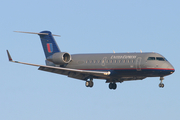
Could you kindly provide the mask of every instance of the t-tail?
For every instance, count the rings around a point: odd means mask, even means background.
[[[31,32],[16,31],[15,32],[23,33],[36,34],[38,34],[40,37],[42,45],[45,55],[46,59],[54,54],[54,53],[61,52],[53,36],[58,36],[60,35],[55,35],[53,34],[49,31],[43,31],[39,33]]]
[[[50,31],[41,31],[43,32],[39,32],[43,34],[38,34],[40,37],[44,51],[46,58],[46,59],[54,54],[54,53],[61,52],[52,34]]]
[[[34,34],[38,34],[40,37],[43,49],[45,54],[46,60],[46,65],[53,66],[58,65],[62,65],[60,66],[67,64],[71,61],[71,55],[69,53],[65,52],[61,52],[53,36],[58,36],[60,35],[55,35],[53,34],[49,31],[43,31],[39,33],[31,32],[26,32],[18,31],[14,31],[16,32],[25,33]]]

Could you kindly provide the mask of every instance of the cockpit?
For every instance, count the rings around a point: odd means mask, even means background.
[[[162,57],[148,57],[147,61],[148,60],[152,60],[163,61],[167,61],[167,59]]]

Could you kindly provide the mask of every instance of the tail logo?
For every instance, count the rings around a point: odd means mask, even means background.
[[[54,52],[53,51],[53,47],[52,43],[47,43],[47,51],[50,53]]]

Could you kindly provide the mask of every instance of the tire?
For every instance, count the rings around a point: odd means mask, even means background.
[[[113,84],[111,83],[109,83],[109,89],[112,89],[113,88]]]
[[[160,83],[159,85],[160,89],[162,87],[162,83]]]
[[[93,87],[94,84],[93,81],[89,81],[89,87]]]
[[[117,84],[115,83],[113,83],[113,89],[115,90],[117,88]]]
[[[89,87],[90,86],[90,82],[88,81],[86,81],[85,84],[86,87]]]

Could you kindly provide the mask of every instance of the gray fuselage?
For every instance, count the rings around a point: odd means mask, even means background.
[[[105,54],[77,54],[71,55],[72,59],[71,62],[63,66],[63,67],[76,69],[85,70],[104,71],[110,71],[112,75],[108,76],[99,77],[95,77],[93,78],[102,79],[107,79],[111,81],[114,80],[119,81],[130,80],[143,79],[147,77],[162,77],[170,74],[174,72],[174,69],[172,65],[161,55],[157,53],[107,53]],[[46,65],[50,65],[49,61]],[[53,64],[51,63],[51,65],[55,65]]]

